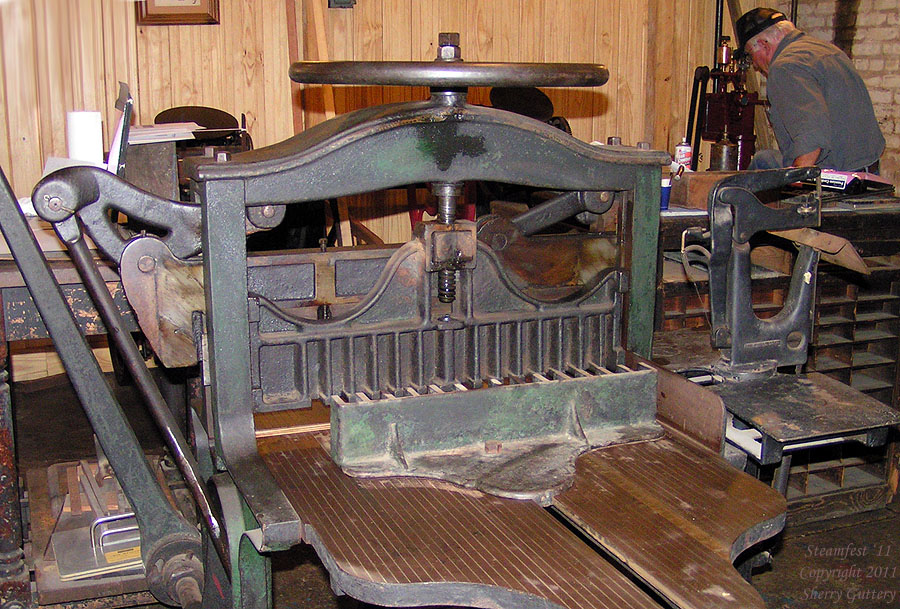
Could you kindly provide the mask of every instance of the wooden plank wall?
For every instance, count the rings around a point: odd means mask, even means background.
[[[321,93],[290,84],[286,73],[291,60],[318,56],[312,25],[312,2],[320,3],[329,58],[365,60],[432,60],[439,31],[460,31],[464,58],[471,61],[585,61],[605,63],[612,73],[608,85],[595,89],[549,91],[558,113],[569,118],[576,136],[588,141],[618,134],[626,144],[648,139],[656,147],[672,149],[684,127],[689,89],[694,66],[711,61],[713,3],[689,0],[678,5],[657,0],[379,0],[360,0],[353,9],[327,9],[327,0],[221,0],[221,24],[210,26],[136,26],[132,3],[119,0],[7,0],[0,3],[0,109],[0,162],[21,197],[35,183],[46,156],[65,154],[65,111],[96,108],[104,113],[107,140],[116,116],[113,107],[119,79],[129,83],[137,101],[137,120],[148,124],[160,110],[176,105],[200,104],[218,107],[237,115],[245,112],[256,146],[271,144],[322,120]],[[425,91],[408,88],[338,88],[333,89],[338,113],[370,104],[425,97]],[[487,90],[475,90],[471,97],[475,103],[487,103]]]
[[[0,38],[2,42],[0,61],[0,124],[0,162],[18,196],[26,196],[40,175],[47,156],[66,156],[65,113],[74,110],[98,110],[103,113],[106,146],[114,123],[118,81],[136,82],[136,56],[133,6],[127,3],[98,0],[11,0],[0,3]]]
[[[323,14],[328,60],[433,60],[439,31],[460,31],[463,58],[468,61],[573,62],[604,63],[610,70],[610,81],[603,87],[591,89],[545,89],[554,103],[556,113],[568,118],[575,136],[590,142],[618,134],[626,145],[648,140],[656,147],[672,151],[684,133],[694,66],[711,61],[713,54],[713,3],[690,0],[677,6],[657,0],[640,0],[630,3],[613,0],[454,0],[360,0],[353,9],[327,9],[327,0],[305,0],[305,57],[319,60],[315,23],[316,13]],[[409,237],[408,226],[398,220],[397,210],[403,207],[403,199],[367,198],[353,202],[350,212],[361,217],[372,230],[392,241],[402,241]],[[375,103],[427,97],[423,89],[335,87],[333,93],[338,114]],[[310,86],[301,92],[306,127],[324,120],[324,108],[320,88]],[[470,91],[471,102],[489,104],[487,88]]]
[[[174,26],[136,26],[133,4],[126,0],[0,0],[0,163],[19,197],[29,194],[48,156],[66,155],[65,116],[69,110],[100,110],[104,121],[104,143],[108,147],[116,117],[114,106],[119,80],[130,84],[136,103],[137,122],[148,125],[159,111],[177,105],[207,105],[245,116],[256,147],[275,143],[324,119],[322,87],[303,87],[290,83],[287,75],[290,62],[326,54],[331,60],[433,60],[439,31],[460,31],[463,56],[468,61],[597,62],[608,66],[611,80],[603,87],[592,89],[547,90],[558,114],[568,118],[577,137],[590,142],[618,134],[629,145],[642,139],[671,152],[683,133],[694,66],[711,62],[714,4],[708,0],[684,0],[680,5],[656,0],[359,0],[353,9],[327,9],[327,0],[221,0],[220,25]],[[353,202],[352,213],[388,241],[403,241],[410,235],[402,193],[364,197]],[[426,98],[424,88],[335,87],[333,91],[337,113],[375,104]],[[57,370],[54,361],[33,363],[37,376]],[[471,101],[488,104],[488,90],[472,90]],[[314,15],[321,14],[324,45],[316,37]]]
[[[137,116],[141,124],[151,124],[157,113],[170,107],[184,105],[203,105],[219,108],[239,117],[245,115],[248,128],[257,146],[272,144],[293,135],[290,82],[287,75],[290,62],[286,0],[222,0],[219,25],[169,26],[140,26],[137,30]]]

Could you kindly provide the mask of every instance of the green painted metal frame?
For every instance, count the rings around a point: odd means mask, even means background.
[[[262,204],[280,205],[336,197],[422,182],[505,181],[557,189],[625,191],[631,200],[624,213],[630,294],[627,317],[627,346],[641,355],[649,355],[651,346],[661,165],[669,159],[665,153],[622,147],[592,147],[546,124],[506,112],[468,105],[463,97],[449,106],[444,98],[360,110],[322,124],[274,146],[238,155],[226,162],[197,161],[188,168],[196,201],[201,205],[210,377],[217,459],[228,469],[261,525],[260,551],[282,549],[301,541],[300,521],[258,456],[253,433],[246,267],[245,222],[247,209]],[[406,162],[385,163],[386,151],[402,151]]]

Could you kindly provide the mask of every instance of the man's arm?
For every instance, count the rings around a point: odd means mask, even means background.
[[[821,152],[821,148],[816,148],[816,149],[808,153],[799,156],[794,159],[792,166],[799,167],[814,166],[816,163]]]
[[[784,132],[781,137],[787,141],[778,140],[779,146],[785,154],[785,161],[790,162],[795,166],[811,166],[815,164],[823,150],[829,148],[831,139],[831,126],[828,121],[828,109],[823,90],[808,66],[792,62],[776,62],[770,69],[768,84],[768,96],[773,110],[780,118]]]

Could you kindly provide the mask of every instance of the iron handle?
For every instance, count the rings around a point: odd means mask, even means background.
[[[465,62],[339,61],[325,62],[308,61],[291,64],[289,75],[294,82],[310,84],[420,86],[458,88],[484,86],[511,87],[584,87],[601,86],[609,80],[609,70],[601,64],[571,63],[473,63]]]
[[[69,220],[76,212],[100,250],[118,264],[129,236],[122,233],[122,228],[110,219],[111,210],[122,212],[130,219],[150,229],[162,233],[161,238],[177,257],[184,258],[197,254],[200,250],[200,206],[167,200],[137,188],[111,173],[96,167],[67,167],[48,175],[38,183],[33,192],[32,199],[37,213],[44,219],[57,225],[62,238],[71,243],[80,236],[79,226]]]

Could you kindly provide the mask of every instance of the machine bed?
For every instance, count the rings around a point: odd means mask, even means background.
[[[392,606],[447,604],[482,607],[658,607],[657,602],[555,517],[554,510],[635,574],[684,609],[727,607],[765,607],[757,592],[737,574],[731,563],[746,547],[777,532],[783,524],[785,501],[779,494],[744,475],[716,457],[671,433],[657,440],[618,445],[589,452],[577,459],[574,485],[557,497],[549,511],[534,502],[501,498],[439,480],[412,477],[367,479],[347,476],[334,463],[327,452],[328,434],[296,433],[277,435],[269,428],[257,442],[261,455],[303,522],[303,537],[316,549],[331,574],[333,588],[365,601]]]

